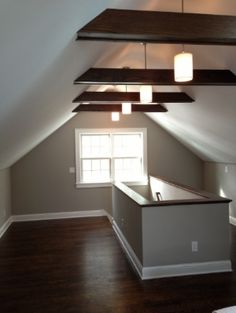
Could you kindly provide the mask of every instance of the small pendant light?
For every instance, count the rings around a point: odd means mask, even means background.
[[[132,104],[129,102],[126,102],[122,103],[122,114],[127,115],[131,114],[132,112]],[[127,84],[126,86],[126,94],[127,92]]]
[[[119,112],[112,112],[111,115],[111,120],[114,121],[119,121],[120,120],[120,116]]]
[[[131,114],[132,110],[132,106],[131,103],[125,102],[126,103],[122,103],[122,114],[127,115]]]
[[[184,82],[191,81],[193,78],[193,57],[191,53],[188,53],[184,52],[184,48],[183,51],[179,54],[177,54],[174,58],[174,73],[175,81],[178,82]]]
[[[151,103],[152,101],[152,86],[148,85],[144,85],[140,87],[140,102],[145,104],[146,103]],[[146,50],[146,43],[142,44],[144,45],[144,55],[145,69],[147,69],[147,65]]]
[[[193,78],[193,57],[191,53],[186,53],[184,50],[184,45],[183,45],[181,53],[176,55],[174,58],[174,78],[176,82],[182,82],[191,81]],[[182,0],[182,13],[184,13],[184,0]]]

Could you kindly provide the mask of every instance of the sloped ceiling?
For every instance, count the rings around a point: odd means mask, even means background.
[[[181,0],[98,0],[49,0],[45,1],[31,0],[1,0],[0,5],[0,146],[0,169],[10,166],[74,115],[70,112],[75,106],[72,102],[73,98],[84,89],[73,85],[73,80],[91,66],[119,67],[128,66],[135,68],[143,68],[143,47],[139,44],[110,43],[100,42],[75,42],[75,35],[76,31],[106,8],[141,9],[171,11],[180,11],[181,5]],[[224,162],[236,162],[236,87],[184,87],[183,90],[196,99],[196,103],[184,104],[167,104],[169,112],[164,114],[147,114],[154,120],[203,159]],[[186,49],[194,54],[194,68],[229,68],[236,74],[236,47],[200,46],[187,46]],[[236,15],[236,0],[185,0],[185,11],[188,12]],[[173,68],[173,56],[180,51],[181,47],[177,45],[150,45],[148,47],[148,66],[155,68]],[[159,87],[155,90],[181,90],[177,87]]]

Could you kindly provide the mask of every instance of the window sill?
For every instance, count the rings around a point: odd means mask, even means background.
[[[78,182],[80,183],[76,183],[76,188],[97,188],[112,187],[113,183],[111,182],[92,183],[86,183]],[[146,185],[148,184],[148,180],[149,179],[145,178],[144,179],[140,181],[130,182],[122,182],[124,183],[128,186],[133,186]]]
[[[76,183],[76,188],[98,188],[111,187],[112,185],[112,183],[111,182],[97,183],[85,183],[79,182],[81,183]]]

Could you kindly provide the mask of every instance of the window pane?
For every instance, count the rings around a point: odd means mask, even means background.
[[[98,182],[109,181],[110,179],[110,160],[108,159],[91,159],[89,160],[82,160],[82,174],[83,182]]]
[[[113,155],[116,157],[123,156],[121,157],[130,156],[140,156],[142,151],[142,138],[141,134],[115,134],[113,137]]]
[[[107,159],[103,159],[105,160],[101,160],[101,169],[104,170],[109,170],[110,166],[109,160]]]
[[[83,170],[89,171],[88,170],[90,171],[91,169],[91,160],[83,160],[82,164]]]
[[[110,156],[110,136],[107,134],[92,135],[86,134],[82,134],[81,137],[82,141],[81,150],[81,156],[82,158],[101,157],[105,157]]]
[[[115,169],[118,170],[122,170],[123,166],[123,160],[121,159],[116,159],[115,162]]]
[[[85,146],[90,146],[90,136],[82,135],[82,145]]]
[[[115,180],[126,181],[137,181],[141,179],[142,173],[142,163],[140,158],[127,158],[122,159],[115,159],[114,162]]]
[[[92,160],[92,171],[100,171],[100,160]]]
[[[92,140],[91,145],[94,146],[99,146],[99,141],[100,143],[99,138],[100,135],[92,135],[91,138],[91,142]]]
[[[83,171],[83,181],[86,182],[90,182],[91,180],[91,171]]]

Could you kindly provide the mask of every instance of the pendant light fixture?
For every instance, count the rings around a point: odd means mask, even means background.
[[[174,78],[176,82],[182,82],[191,81],[193,78],[193,57],[191,53],[186,53],[184,50],[184,46],[183,44],[182,51],[180,54],[175,55],[174,60]],[[184,0],[182,0],[182,13],[184,13]]]
[[[122,103],[122,114],[127,115],[131,114],[132,110],[132,108],[130,107],[132,107],[131,103],[125,102],[126,103]]]
[[[148,85],[144,85],[140,87],[140,102],[143,103],[151,103],[152,101],[152,86]],[[147,65],[146,48],[146,43],[143,43],[144,47],[144,57],[145,69],[147,69]]]
[[[129,102],[126,102],[122,103],[122,114],[127,115],[131,114],[132,112],[132,104]],[[127,92],[127,84],[126,86],[126,94]]]
[[[111,115],[111,120],[114,121],[119,121],[120,120],[120,116],[119,112],[112,112]]]

